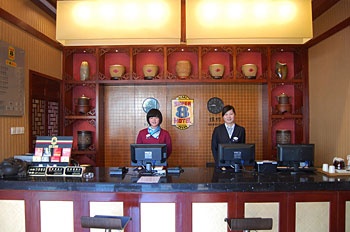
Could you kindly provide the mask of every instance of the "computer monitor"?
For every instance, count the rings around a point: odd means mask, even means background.
[[[166,144],[130,144],[131,158],[131,166],[135,166],[144,167],[148,164],[150,164],[153,166],[167,166],[167,148]]]
[[[314,153],[315,145],[313,144],[277,144],[277,157],[278,165],[281,166],[293,167],[294,166],[303,167],[307,166],[308,167],[313,167],[314,163]]]
[[[218,157],[219,161],[218,163],[219,167],[234,167],[238,165],[241,167],[248,166],[254,166],[255,164],[255,144],[230,143],[226,143],[228,144],[219,144],[218,147]]]

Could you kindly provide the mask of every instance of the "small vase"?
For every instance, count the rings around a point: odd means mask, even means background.
[[[222,64],[211,64],[209,67],[209,72],[212,78],[216,79],[220,79],[222,78],[224,74],[225,66]]]
[[[179,79],[186,79],[190,76],[191,70],[191,65],[190,61],[186,60],[179,60],[181,61],[177,61],[176,66],[176,72]]]
[[[85,81],[89,79],[89,65],[87,61],[82,61],[80,68],[80,79],[81,81]]]
[[[112,80],[120,80],[125,73],[125,66],[117,64],[113,65],[112,64],[109,68],[109,70],[111,77]]]
[[[256,79],[257,69],[257,65],[253,64],[244,64],[243,66],[242,64],[241,70],[242,68],[242,72],[247,79]]]
[[[275,67],[275,72],[277,76],[281,79],[286,79],[287,77],[288,72],[288,68],[286,63],[281,63],[278,61],[277,60]]]
[[[145,81],[146,80],[152,80],[158,73],[158,69],[159,69],[157,65],[151,64],[147,64],[143,66],[143,72]]]

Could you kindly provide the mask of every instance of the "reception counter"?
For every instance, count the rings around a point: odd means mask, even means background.
[[[90,179],[78,177],[7,177],[0,180],[0,221],[4,223],[0,225],[8,231],[90,231],[81,227],[80,218],[84,216],[104,215],[117,216],[128,216],[132,218],[124,231],[142,232],[153,231],[181,232],[200,231],[229,231],[224,218],[237,218],[260,217],[273,219],[273,227],[271,231],[350,231],[350,176],[331,176],[318,172],[312,173],[296,172],[258,173],[252,170],[239,173],[218,171],[213,168],[184,168],[184,173],[161,176],[158,183],[137,183],[139,177],[138,172],[131,168],[123,175],[110,176],[110,168],[96,168],[92,170],[94,177]]]

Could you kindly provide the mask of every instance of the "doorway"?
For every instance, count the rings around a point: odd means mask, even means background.
[[[30,135],[29,150],[30,152],[34,152],[36,137],[39,136],[56,136],[60,135],[62,131],[61,122],[61,103],[60,98],[62,90],[62,81],[58,79],[30,70],[29,73],[29,137]]]

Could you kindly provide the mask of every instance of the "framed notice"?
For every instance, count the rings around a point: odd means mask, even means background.
[[[178,96],[176,99],[172,100],[172,125],[176,126],[179,129],[184,130],[189,128],[194,123],[193,108],[194,101],[187,96],[185,95],[181,95],[183,96]]]
[[[25,88],[24,84],[25,72],[25,54],[24,50],[13,46],[3,41],[0,41],[0,116],[24,116],[25,98]]]

